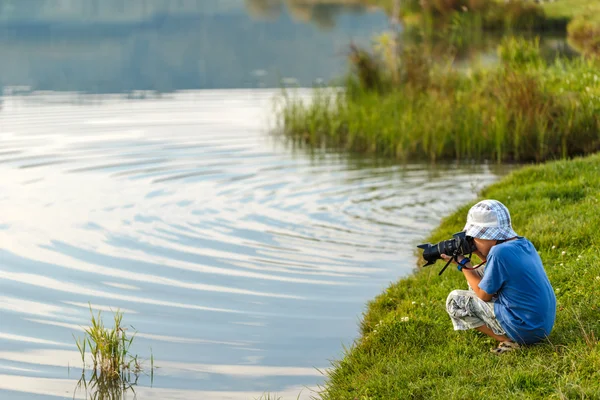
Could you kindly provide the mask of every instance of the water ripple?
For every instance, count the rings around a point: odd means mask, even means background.
[[[4,97],[0,114],[0,209],[2,213],[0,224],[0,367],[11,379],[0,376],[0,397],[3,389],[47,394],[62,390],[69,365],[78,365],[79,354],[55,347],[74,347],[72,333],[80,333],[89,319],[89,307],[106,312],[119,309],[125,312],[125,321],[137,328],[136,351],[145,355],[151,346],[156,361],[164,367],[156,378],[154,391],[142,389],[145,398],[189,398],[199,393],[226,399],[231,388],[247,392],[317,384],[321,378],[315,367],[325,368],[338,353],[342,343],[349,344],[357,332],[357,322],[367,300],[414,267],[414,247],[449,211],[475,197],[476,192],[505,172],[486,166],[398,164],[376,160],[357,160],[322,151],[314,157],[294,151],[266,133],[273,90],[184,92],[155,99],[133,100],[116,96],[96,97],[91,101],[52,94]],[[174,385],[190,388],[189,393],[167,390]]]

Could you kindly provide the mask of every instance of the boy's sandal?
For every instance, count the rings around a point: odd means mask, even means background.
[[[520,348],[520,344],[510,341],[506,341],[508,342],[500,342],[498,346],[496,348],[492,348],[490,351],[495,354],[501,354]]]

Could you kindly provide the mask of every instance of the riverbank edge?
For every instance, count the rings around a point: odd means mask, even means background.
[[[445,310],[445,299],[450,290],[467,288],[464,278],[453,267],[441,276],[437,275],[442,266],[439,262],[433,267],[422,268],[392,284],[369,304],[361,322],[361,334],[340,360],[334,361],[321,395],[323,399],[376,399],[399,398],[427,399],[502,398],[594,398],[600,391],[600,323],[599,319],[600,273],[599,241],[593,227],[599,216],[600,182],[596,177],[600,166],[600,154],[527,167],[514,172],[482,191],[477,200],[463,206],[445,218],[427,239],[433,243],[450,238],[453,233],[462,230],[468,209],[476,202],[484,198],[493,198],[501,201],[510,209],[515,230],[532,241],[538,250],[557,295],[557,322],[547,342],[499,357],[488,352],[494,341],[476,332],[454,332]]]

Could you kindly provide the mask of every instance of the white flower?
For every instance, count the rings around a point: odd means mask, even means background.
[[[425,304],[423,303],[421,303],[421,306],[425,306]]]
[[[554,245],[553,244],[552,249],[556,249],[556,246]]]
[[[418,304],[414,301],[412,301],[412,303],[413,305]]]
[[[409,319],[409,317],[405,316],[407,317],[402,317],[401,320],[403,322],[407,322]]]
[[[596,278],[596,280],[600,280],[600,276],[596,276],[595,280]]]
[[[564,266],[563,262],[562,264],[561,262],[560,266]]]
[[[562,253],[560,254],[565,255],[566,253],[566,251],[562,251]]]
[[[556,288],[555,290],[556,292],[560,292],[560,288]]]

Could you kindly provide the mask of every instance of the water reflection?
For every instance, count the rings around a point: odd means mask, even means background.
[[[322,6],[291,2],[270,20],[257,19],[248,14],[247,8],[255,10],[270,10],[259,2],[250,3],[239,0],[105,0],[73,0],[57,2],[53,0],[26,0],[15,2],[0,2],[0,92],[3,86],[22,86],[35,90],[69,91],[95,93],[118,93],[144,90],[163,93],[186,89],[225,88],[280,87],[282,81],[309,87],[317,80],[329,81],[346,72],[346,48],[349,42],[366,43],[387,24],[383,12],[362,13],[360,8],[340,5]],[[311,20],[319,24],[294,22],[303,14],[302,21]],[[318,28],[318,24],[332,28],[325,31]]]
[[[39,378],[24,376],[4,375],[0,374],[0,390],[10,390],[14,399],[31,399],[31,395],[46,396],[52,398],[89,399],[90,394],[80,391],[74,392],[74,388],[78,386],[78,381],[73,379]],[[161,400],[165,399],[180,400],[201,399],[220,400],[246,400],[258,398],[264,393],[260,391],[209,391],[189,389],[167,388],[148,388],[137,386],[135,390],[136,399]],[[285,399],[307,398],[313,389],[300,386],[291,386],[278,391],[277,395]],[[129,396],[124,398],[133,398]],[[301,396],[297,397],[300,392]]]
[[[329,29],[335,26],[335,20],[338,15],[351,13],[354,14],[362,14],[370,10],[358,0],[354,1],[350,0],[343,0],[328,2],[316,2],[308,0],[244,0],[251,15],[259,18],[263,18],[272,20],[278,18],[287,9],[296,21],[311,22],[324,29]],[[370,9],[375,11],[375,8]]]
[[[122,379],[112,380],[99,376],[95,372],[91,377],[87,378],[85,372],[83,372],[73,392],[73,398],[77,398],[78,394],[83,395],[85,399],[94,400],[122,400],[130,397],[137,398],[137,394],[135,389],[138,384],[139,374],[134,374]]]

